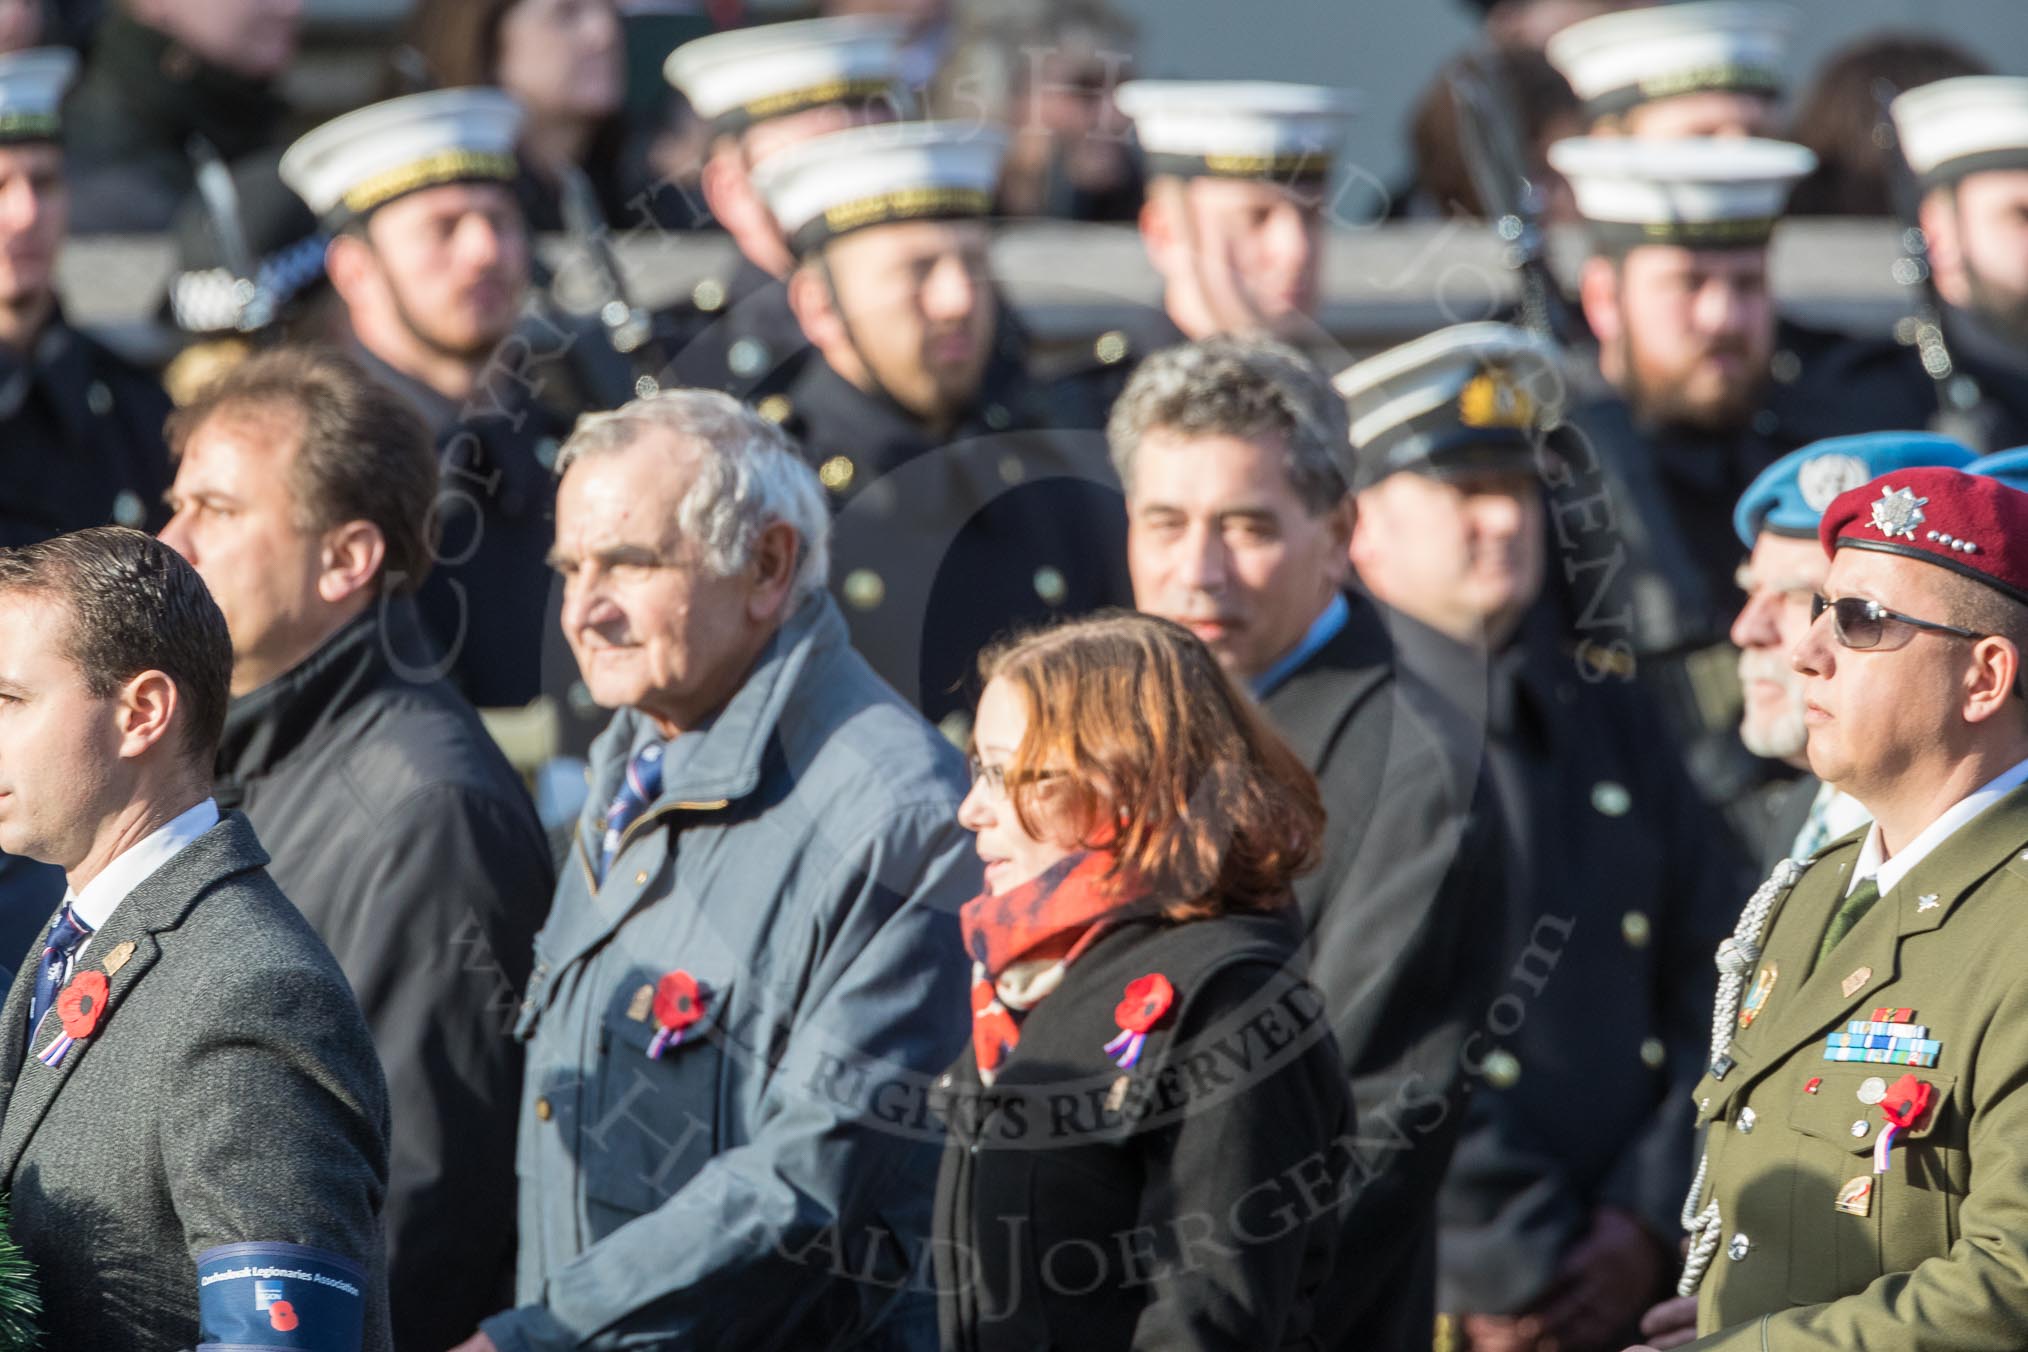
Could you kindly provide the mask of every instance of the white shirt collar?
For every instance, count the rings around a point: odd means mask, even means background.
[[[214,827],[221,817],[215,801],[209,797],[172,819],[116,857],[79,893],[66,892],[65,903],[71,906],[78,919],[95,931],[104,927],[120,902],[181,850]]]
[[[2024,760],[1954,804],[1890,859],[1882,859],[1884,849],[1877,823],[1867,832],[1860,856],[1848,884],[1848,895],[1864,879],[1873,877],[1883,898],[1906,875],[1945,840],[2028,779],[2028,760]]]
[[[1817,803],[1821,810],[1824,834],[1821,838],[1828,842],[1848,835],[1871,821],[1871,814],[1858,800],[1826,783],[1820,787]]]

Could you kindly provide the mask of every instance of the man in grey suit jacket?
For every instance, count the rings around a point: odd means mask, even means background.
[[[208,794],[232,656],[224,619],[193,570],[167,547],[135,531],[103,527],[0,553],[0,848],[64,868],[66,901],[17,973],[0,1013],[0,1183],[11,1189],[14,1233],[38,1271],[51,1345],[103,1352],[164,1352],[193,1346],[351,1352],[388,1349],[385,1269],[378,1217],[387,1175],[387,1094],[363,1019],[335,960],[263,870],[267,858],[243,816],[220,814]]]
[[[849,646],[844,623],[824,586],[829,520],[818,481],[778,430],[724,394],[677,390],[584,420],[562,453],[554,564],[565,580],[564,629],[596,700],[622,711],[592,749],[592,796],[536,955],[518,1030],[530,1040],[520,1137],[519,1307],[488,1319],[459,1352],[560,1352],[564,1349],[934,1348],[935,1301],[915,1276],[926,1253],[941,1134],[927,1104],[970,1029],[956,908],[979,889],[978,863],[955,816],[965,777],[958,755]]]

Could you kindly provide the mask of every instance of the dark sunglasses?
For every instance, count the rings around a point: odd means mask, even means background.
[[[1979,640],[1990,636],[1959,627],[1920,619],[1890,610],[1869,599],[1857,597],[1845,597],[1831,602],[1819,594],[1812,597],[1811,620],[1813,624],[1827,609],[1832,613],[1834,633],[1840,645],[1849,649],[1868,650],[1881,647],[1890,624],[1898,624],[1913,630],[1933,631],[1972,640]]]

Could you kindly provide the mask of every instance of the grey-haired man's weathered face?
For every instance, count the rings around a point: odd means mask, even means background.
[[[696,454],[667,431],[651,428],[620,449],[589,455],[572,462],[559,487],[552,564],[564,583],[562,629],[594,701],[606,709],[639,708],[673,731],[689,728],[716,710],[744,678],[756,642],[752,569],[721,577],[706,564],[700,542],[683,535],[678,510],[696,473]]]

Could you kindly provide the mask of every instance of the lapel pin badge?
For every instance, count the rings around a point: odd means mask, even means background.
[[[1863,966],[1854,971],[1845,978],[1841,984],[1841,993],[1848,998],[1865,985],[1872,975],[1871,967]]]

